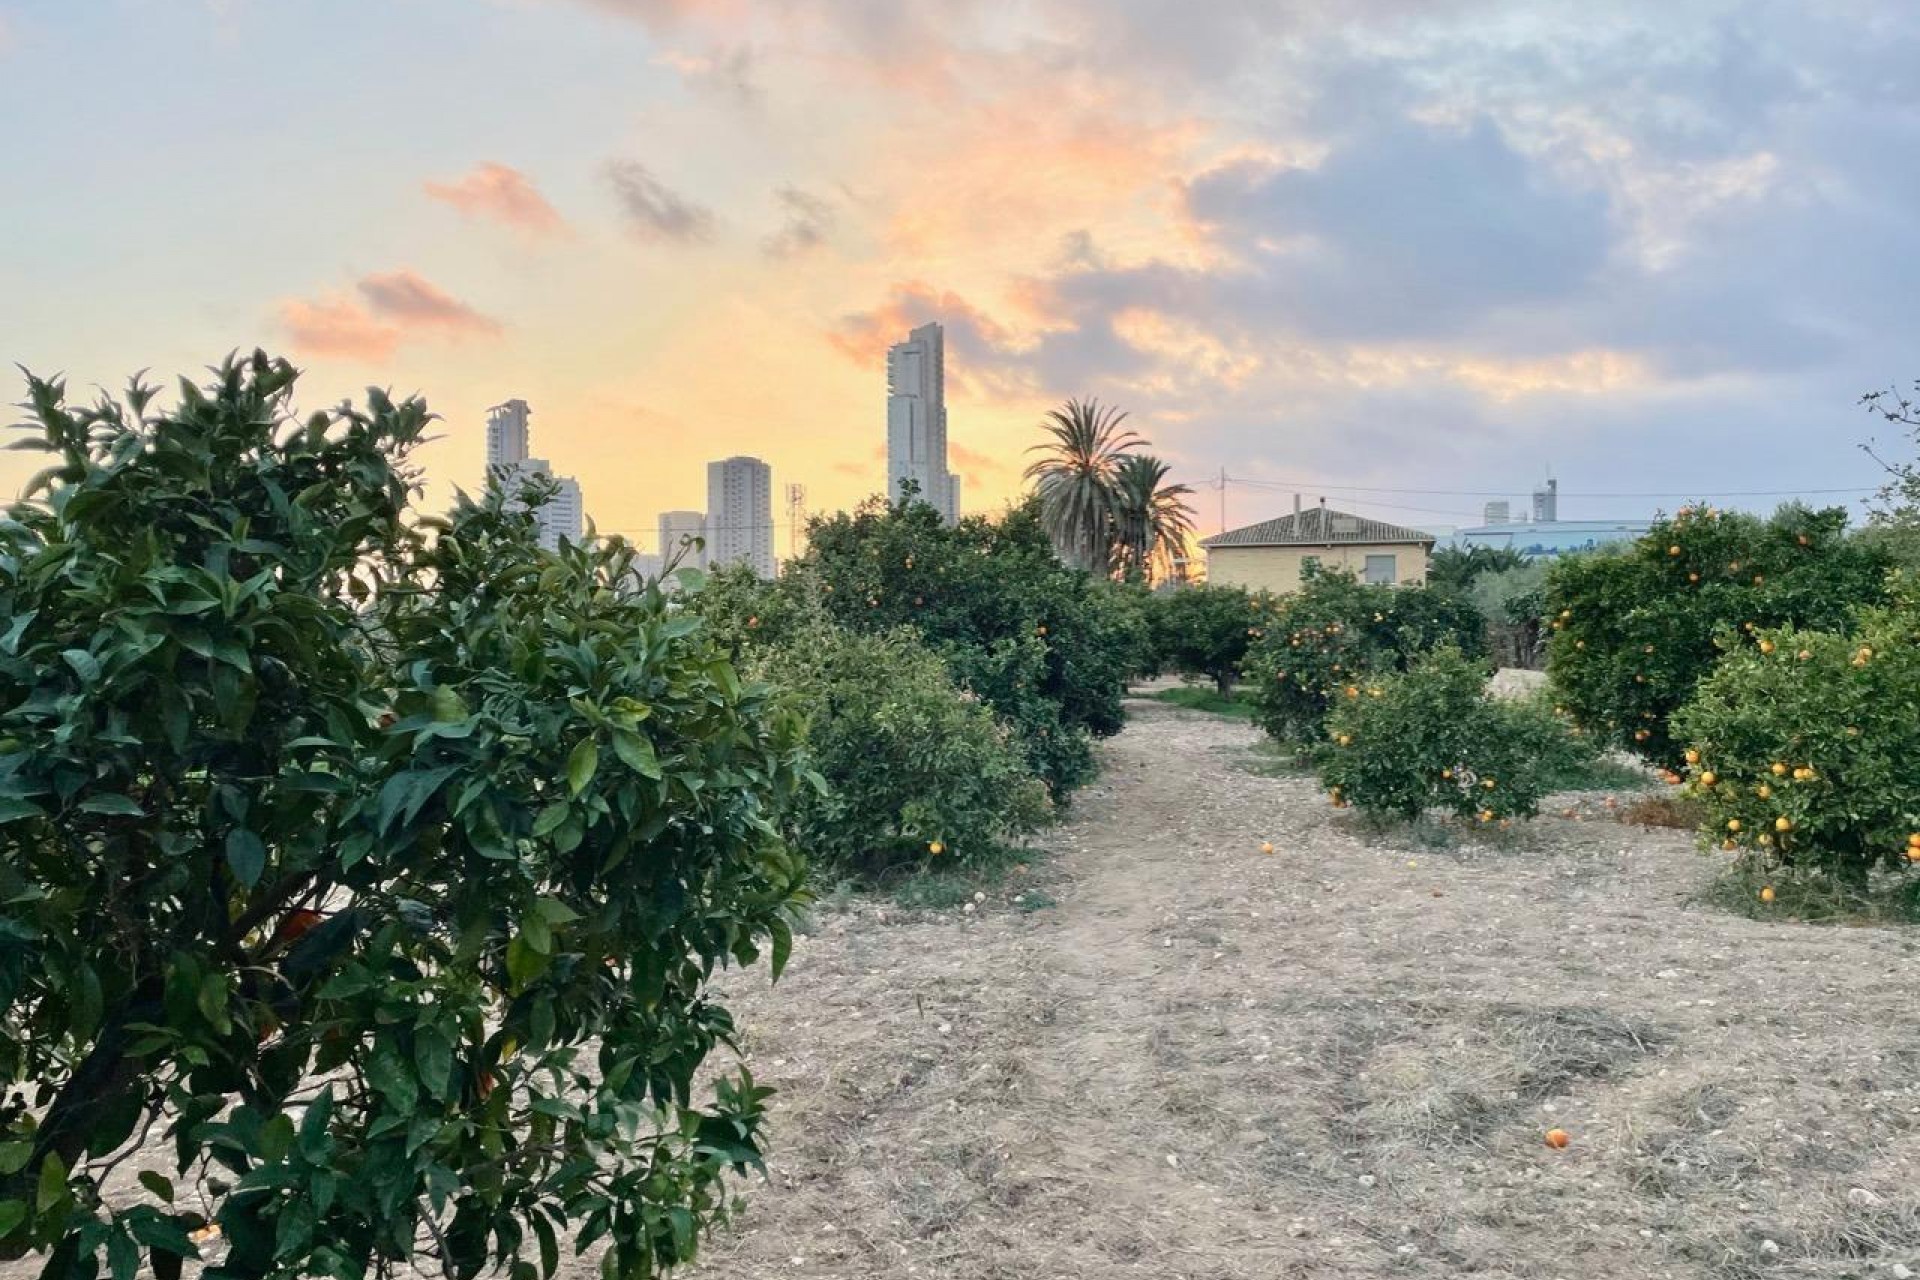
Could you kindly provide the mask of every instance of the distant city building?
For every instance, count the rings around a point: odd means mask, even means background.
[[[664,571],[664,561],[661,555],[649,553],[636,553],[632,562],[632,570],[636,577],[645,580],[658,580]]]
[[[551,477],[559,488],[534,514],[542,546],[553,550],[563,538],[576,543],[581,539],[585,522],[581,490],[574,477],[554,475],[547,460],[530,456],[531,443],[530,408],[525,400],[513,399],[489,408],[487,426],[487,468],[490,477],[497,477],[503,488],[511,495],[527,477],[537,475]]]
[[[660,555],[664,563],[674,564],[676,568],[703,568],[707,562],[707,549],[690,543],[697,543],[706,538],[706,515],[698,511],[676,510],[663,512],[659,515],[659,535]]]
[[[769,579],[775,575],[771,468],[758,458],[738,456],[708,463],[707,559],[712,566],[743,562],[750,565],[758,576]]]
[[[1554,520],[1495,524],[1455,530],[1447,545],[1463,550],[1479,547],[1512,549],[1532,560],[1585,551],[1636,539],[1650,530],[1652,522],[1641,520],[1616,520],[1564,521]]]
[[[1507,500],[1489,501],[1484,505],[1483,518],[1483,523],[1487,525],[1505,524],[1511,521],[1510,504]]]
[[[934,507],[949,524],[959,519],[959,479],[947,470],[947,419],[944,398],[944,336],[940,324],[930,323],[912,330],[906,340],[891,347],[888,353],[887,446],[887,500],[899,502],[904,481],[917,485],[918,499]]]
[[[1547,479],[1543,487],[1535,490],[1532,496],[1532,518],[1535,523],[1551,523],[1557,521],[1557,479]]]

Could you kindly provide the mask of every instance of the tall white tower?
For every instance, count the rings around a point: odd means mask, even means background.
[[[710,566],[741,562],[749,564],[760,577],[774,577],[772,487],[770,466],[757,458],[737,456],[708,463],[707,553]]]
[[[559,490],[535,513],[541,546],[554,550],[562,538],[577,543],[582,537],[584,518],[582,493],[575,477],[554,475],[546,459],[531,457],[530,407],[525,400],[513,399],[489,408],[487,424],[487,468],[490,479],[495,477],[510,495],[528,475],[544,475],[555,479]]]
[[[947,470],[946,410],[944,400],[944,336],[940,324],[930,323],[912,330],[906,340],[891,347],[888,354],[888,438],[887,499],[894,502],[900,501],[902,481],[911,480],[918,486],[918,499],[934,507],[949,524],[958,519],[958,479]]]

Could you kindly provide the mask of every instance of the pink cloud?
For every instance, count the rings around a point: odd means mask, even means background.
[[[497,335],[503,326],[454,298],[420,275],[405,268],[392,272],[368,276],[359,281],[357,287],[373,311],[407,327],[438,329],[456,335],[468,334]]]
[[[390,358],[402,335],[397,326],[380,322],[352,299],[333,296],[314,301],[293,298],[280,305],[280,319],[295,351],[309,355],[338,357],[380,362]]]
[[[389,359],[403,341],[420,334],[456,339],[468,336],[494,337],[502,332],[502,326],[411,270],[403,269],[364,277],[355,284],[360,298],[331,292],[317,299],[288,299],[279,305],[279,319],[294,349],[302,354],[380,362]]]
[[[466,216],[493,220],[535,237],[563,237],[571,233],[567,223],[522,172],[502,164],[486,161],[453,182],[426,181],[423,185],[428,196],[452,206]]]

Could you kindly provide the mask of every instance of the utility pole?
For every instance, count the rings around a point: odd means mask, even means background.
[[[1226,533],[1226,494],[1228,479],[1224,466],[1221,467],[1215,486],[1219,493],[1219,533]]]

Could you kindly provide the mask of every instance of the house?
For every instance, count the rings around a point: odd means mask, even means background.
[[[1428,533],[1330,509],[1324,504],[1302,511],[1296,495],[1294,514],[1233,530],[1203,540],[1210,583],[1283,593],[1299,590],[1306,565],[1317,564],[1320,569],[1349,572],[1362,581],[1387,585],[1424,583],[1434,537]]]

